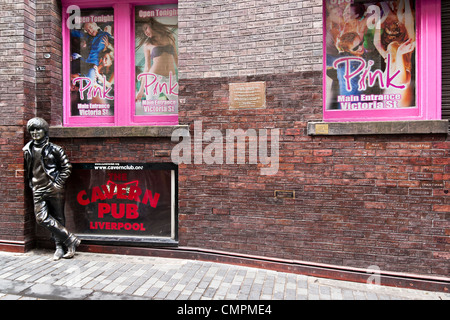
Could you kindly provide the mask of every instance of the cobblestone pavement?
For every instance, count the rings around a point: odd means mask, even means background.
[[[77,253],[74,259],[66,260],[52,261],[52,252],[35,250],[24,254],[0,252],[0,300],[54,300],[58,299],[79,300],[134,300],[138,299],[151,300],[393,300],[450,300],[450,294],[446,293],[407,289],[326,279],[255,268],[208,262],[167,258],[83,253]]]

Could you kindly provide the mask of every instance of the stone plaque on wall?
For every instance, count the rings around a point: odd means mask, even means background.
[[[265,82],[250,82],[246,83],[229,83],[229,103],[230,109],[253,109],[266,108],[266,86]]]

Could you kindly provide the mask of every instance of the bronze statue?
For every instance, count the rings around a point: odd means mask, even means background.
[[[32,140],[26,144],[23,149],[28,180],[33,193],[34,211],[37,223],[46,228],[52,233],[52,237],[55,242],[56,250],[53,259],[58,261],[61,257],[69,259],[75,255],[76,247],[80,244],[80,240],[65,228],[65,223],[64,204],[65,200],[64,193],[64,186],[71,173],[72,167],[63,149],[55,144],[49,142],[48,132],[49,128],[48,124],[44,119],[36,117],[29,120],[27,124],[27,129],[31,136]]]

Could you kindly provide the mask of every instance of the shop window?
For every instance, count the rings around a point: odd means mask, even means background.
[[[178,179],[178,170],[176,165],[166,163],[73,163],[73,173],[68,180],[66,202],[66,225],[84,241],[104,242],[133,245],[153,244],[166,245],[177,245],[178,241],[177,183]]]
[[[388,1],[324,0],[324,83],[323,87],[324,97],[324,121],[386,121],[409,120],[441,120],[441,45],[440,0],[431,1],[419,0],[398,0]]]
[[[101,0],[92,1],[63,1],[63,54],[64,126],[122,126],[145,125],[178,125],[178,52],[177,41],[178,35],[177,2],[160,0],[112,1]]]

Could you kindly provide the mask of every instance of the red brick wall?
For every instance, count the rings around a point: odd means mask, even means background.
[[[2,85],[0,89],[0,108],[1,112],[0,123],[0,205],[2,209],[0,216],[0,245],[10,242],[22,244],[28,243],[33,238],[33,221],[29,207],[26,203],[29,193],[24,189],[23,162],[22,148],[24,144],[24,127],[27,119],[33,115],[36,107],[35,96],[35,35],[33,31],[36,21],[34,1],[3,1],[0,5],[0,81]]]
[[[135,137],[131,138],[89,138],[59,139],[51,139],[51,141],[63,147],[71,162],[76,163],[115,162],[124,162],[149,163],[170,162],[170,152],[172,145],[169,138],[144,138]]]
[[[39,0],[36,4],[36,12],[37,16],[36,21],[36,65],[45,67],[45,71],[39,71],[36,75],[36,85],[37,95],[36,100],[37,106],[36,115],[48,120],[50,125],[62,125],[63,120],[62,105],[62,33],[61,6],[59,0]],[[45,54],[50,54],[49,58],[44,57]]]
[[[365,268],[375,264],[383,270],[449,276],[450,227],[448,221],[450,209],[449,193],[450,187],[450,142],[446,135],[414,135],[308,136],[306,132],[307,120],[321,119],[322,75],[319,71],[278,75],[230,78],[191,79],[182,81],[180,98],[186,100],[180,111],[180,124],[201,120],[204,131],[213,128],[220,129],[224,137],[228,128],[280,128],[280,161],[278,174],[271,176],[260,175],[259,165],[242,164],[184,165],[180,166],[180,245],[198,247],[257,255]],[[267,108],[260,110],[228,110],[228,82],[267,81]],[[295,190],[295,199],[279,199],[274,197],[274,190]]]

